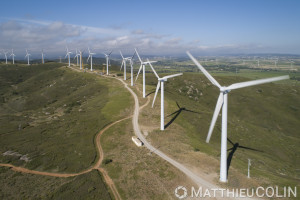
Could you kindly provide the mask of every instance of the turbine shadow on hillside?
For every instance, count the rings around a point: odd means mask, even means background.
[[[165,129],[171,125],[181,113],[182,111],[186,111],[191,113],[200,114],[199,112],[194,111],[187,109],[184,107],[180,107],[177,101],[176,100],[176,104],[178,108],[178,110],[174,112],[167,116],[168,117],[172,116],[173,115],[174,115],[170,121],[165,125]]]
[[[229,171],[229,170],[233,156],[237,149],[240,148],[253,151],[259,152],[263,153],[263,151],[248,147],[242,146],[237,142],[238,143],[233,143],[228,137],[227,140],[233,147],[227,150],[228,151],[230,151],[227,158],[227,176]]]
[[[151,94],[155,93],[155,90],[153,90],[147,94],[146,95],[145,97],[147,97]]]

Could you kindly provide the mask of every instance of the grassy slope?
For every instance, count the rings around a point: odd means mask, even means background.
[[[23,165],[31,169],[67,172],[77,172],[87,168],[94,162],[97,155],[93,142],[94,136],[107,124],[123,116],[127,115],[129,111],[128,107],[131,102],[127,99],[130,97],[118,82],[99,79],[90,74],[78,74],[67,69],[57,68],[49,68],[39,73],[35,73],[22,81],[10,83],[4,86],[2,96],[5,100],[1,105],[1,122],[4,126],[1,129],[1,149],[1,153],[10,150],[18,152],[23,155],[27,154],[30,158],[31,162],[25,163],[17,157],[11,156],[0,156],[1,162],[11,162],[17,165]],[[14,68],[9,69],[5,68],[1,68],[1,77],[4,83],[7,75],[12,76]],[[31,70],[31,68],[16,68],[20,71],[24,71]],[[20,124],[22,130],[17,130]],[[6,80],[13,80],[9,76]],[[124,103],[119,103],[121,98]]]
[[[3,199],[69,199],[73,198],[74,199],[111,199],[111,198],[104,183],[102,182],[100,174],[94,170],[87,174],[81,175],[77,177],[67,178],[60,178],[26,174],[15,172],[3,167],[0,167],[0,179],[2,180],[0,183],[0,198]]]
[[[247,159],[251,158],[253,163],[252,168],[252,176],[262,183],[265,181],[280,185],[298,185],[300,177],[298,168],[300,163],[299,135],[300,123],[300,90],[298,85],[293,82],[293,84],[275,84],[273,83],[251,87],[230,92],[229,97],[228,120],[228,136],[234,143],[264,151],[263,153],[238,149],[235,153],[233,158],[231,167],[239,170],[241,173],[246,174],[247,168]],[[168,81],[165,85],[166,104],[165,117],[166,115],[165,124],[169,122],[174,115],[168,117],[168,115],[178,110],[176,104],[176,100],[180,106],[199,113],[192,113],[183,110],[180,114],[164,133],[171,135],[163,137],[160,131],[154,131],[151,137],[153,141],[165,141],[179,142],[172,140],[172,133],[179,132],[183,140],[182,142],[190,146],[189,151],[199,151],[213,156],[218,159],[220,148],[220,130],[221,116],[218,120],[210,143],[206,145],[205,140],[211,119],[219,93],[218,89],[214,86],[201,74],[185,73],[184,76]],[[146,109],[143,114],[148,121],[147,115],[155,120],[158,129],[160,113],[160,95],[156,102],[156,110]],[[242,77],[216,76],[216,79],[223,85],[250,80]],[[151,92],[155,87],[158,80],[150,73],[147,77],[147,93]],[[236,185],[235,181],[239,181],[232,177],[232,171],[229,171],[229,184]],[[228,148],[233,147],[228,142]],[[169,153],[175,155],[174,150]],[[215,173],[219,173],[216,166]],[[168,147],[164,148],[168,152]],[[166,147],[169,143],[165,142]]]
[[[144,148],[138,147],[132,142],[131,138],[134,134],[132,126],[131,118],[112,127],[105,132],[101,138],[105,158],[103,167],[107,170],[110,176],[115,183],[122,198],[125,199],[171,199],[175,198],[174,193],[174,189],[179,185],[191,186],[190,180],[182,173],[178,172],[178,170],[165,161],[164,161],[154,154],[150,154],[148,150]],[[105,160],[112,160],[112,162],[105,164]]]
[[[94,137],[106,124],[129,115],[132,105],[131,96],[118,81],[111,79],[103,79],[87,73],[79,74],[57,64],[51,64],[27,66],[23,65],[13,66],[0,65],[0,92],[1,96],[0,113],[1,128],[0,133],[0,163],[10,163],[28,168],[42,171],[65,172],[78,172],[89,167],[96,161],[97,153],[94,144]],[[53,178],[15,173],[3,168],[1,175],[4,181],[0,187],[7,189],[0,192],[4,197],[21,198],[56,198],[77,197],[101,199],[109,199],[108,193],[98,173],[94,171],[74,178]],[[27,162],[20,160],[20,156],[5,156],[1,154],[9,150],[28,156],[31,161]],[[32,187],[24,187],[22,183],[27,185],[33,182]],[[37,184],[44,181],[46,184]],[[42,192],[32,192],[33,190]],[[22,191],[19,195],[17,191]]]

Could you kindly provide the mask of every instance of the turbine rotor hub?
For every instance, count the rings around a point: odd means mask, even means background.
[[[220,89],[220,93],[221,92],[225,94],[229,93],[231,91],[225,88],[227,87],[221,87]]]

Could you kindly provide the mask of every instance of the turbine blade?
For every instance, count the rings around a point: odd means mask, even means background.
[[[109,56],[112,52],[112,51],[107,55]]]
[[[177,73],[179,74],[167,75],[169,76],[165,76],[161,79],[167,79],[172,78],[178,76],[183,75],[183,73]]]
[[[90,56],[89,54],[87,61],[88,63],[88,61],[90,57]]]
[[[123,59],[120,70],[122,70],[123,64],[124,64],[124,60]]]
[[[199,62],[187,51],[186,54],[187,52],[187,54],[191,59],[203,73],[212,83],[213,84],[220,88],[221,88],[220,84],[211,76]]]
[[[135,50],[135,51],[141,63],[142,63],[142,61],[136,49]]]
[[[136,52],[134,52],[133,56],[130,58],[133,59],[134,55],[135,57]]]
[[[262,79],[250,81],[238,83],[233,84],[227,87],[226,86],[226,91],[227,89],[230,90],[237,89],[250,86],[257,85],[261,84],[266,83],[277,81],[288,79],[289,79],[289,75],[284,75],[286,76],[282,76],[270,78]]]
[[[122,59],[124,59],[124,58],[121,51],[120,52]]]
[[[143,65],[141,63],[139,70],[137,74],[136,80],[135,81],[139,78],[138,77]]]
[[[208,144],[211,137],[215,124],[217,120],[217,118],[222,107],[223,103],[223,93],[220,93],[219,98],[218,98],[214,113],[212,119],[209,130],[206,140],[206,141]]]
[[[158,79],[160,78],[154,69],[151,63],[149,63],[149,64],[155,75]],[[148,61],[150,60],[148,59],[147,59]]]
[[[156,90],[155,95],[153,99],[152,108],[153,108],[157,94],[160,87],[160,82],[159,80],[157,86]]]

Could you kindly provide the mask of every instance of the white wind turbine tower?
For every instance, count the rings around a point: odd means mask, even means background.
[[[250,169],[251,163],[251,159],[248,159],[248,173],[247,177],[250,178]]]
[[[126,80],[126,62],[129,61],[131,66],[131,86],[133,86],[133,79],[132,81],[133,77],[133,62],[132,60],[135,54],[135,52],[133,56],[129,57],[123,57],[122,53],[120,50],[120,54],[122,58],[122,62],[120,70],[121,70],[124,64],[124,80]]]
[[[125,59],[123,56],[121,51],[120,50],[120,54],[122,58],[122,62],[120,70],[121,70],[124,64],[124,80],[126,80],[126,61],[128,60],[127,56]]]
[[[13,50],[12,48],[12,52],[10,56],[12,57],[13,65],[14,63],[14,57],[16,56],[13,51]]]
[[[90,57],[91,59],[91,69],[89,70],[93,71],[93,67],[92,69],[93,65],[92,58],[94,54],[95,56],[95,53],[90,52],[90,50],[88,47],[89,55],[87,61],[87,63]]]
[[[82,68],[82,55],[84,51],[79,50],[79,55],[80,61],[79,59],[80,63],[80,71]]]
[[[139,59],[141,64],[139,70],[137,74],[137,76],[135,82],[138,78],[139,74],[142,68],[143,70],[143,98],[147,97],[146,96],[145,91],[145,66],[148,64],[156,62],[157,61],[149,61],[149,60],[146,62],[142,61],[136,49],[135,50],[135,51]]]
[[[160,129],[163,130],[164,130],[164,82],[165,82],[170,78],[171,78],[182,75],[182,73],[175,74],[162,77],[163,78],[160,78],[154,69],[152,65],[148,59],[149,64],[158,80],[158,83],[156,89],[155,95],[153,100],[152,107],[153,108],[158,91],[161,86],[161,124]]]
[[[26,52],[25,59],[27,56],[28,64],[29,66],[30,64],[30,55],[32,54],[29,54],[27,49],[26,48]]]
[[[128,59],[130,63],[131,69],[131,86],[133,86],[133,58],[135,54],[135,51],[132,57],[128,57],[130,58]]]
[[[106,73],[107,71],[107,76],[109,74],[108,69],[108,67],[110,63],[109,56],[111,55],[112,51],[108,54],[102,53],[104,54],[106,58],[106,63],[107,69]]]
[[[67,49],[66,53],[67,51],[65,58],[68,57],[69,66],[68,64],[69,67],[70,65],[70,54],[72,54],[72,52],[69,52],[68,47],[66,47],[66,51]]]
[[[42,50],[42,54],[41,52],[42,58],[42,64],[44,64],[44,54],[45,56],[43,49]]]
[[[7,51],[6,53],[3,49],[3,54],[4,54],[6,61],[6,65],[7,63]]]
[[[76,47],[76,56],[75,54],[74,59],[77,58],[77,65],[75,66],[78,66],[78,57],[81,55],[78,53],[78,49]]]
[[[208,143],[212,134],[214,127],[220,111],[222,107],[222,124],[221,145],[221,149],[220,172],[220,181],[223,182],[227,182],[227,126],[227,120],[228,98],[228,93],[232,90],[250,86],[277,81],[283,80],[285,79],[289,79],[289,75],[270,78],[256,80],[238,83],[233,84],[229,86],[221,86],[205,69],[188,51],[187,53],[188,55],[197,66],[210,81],[213,85],[217,86],[220,90],[220,93],[212,119],[206,141]]]

